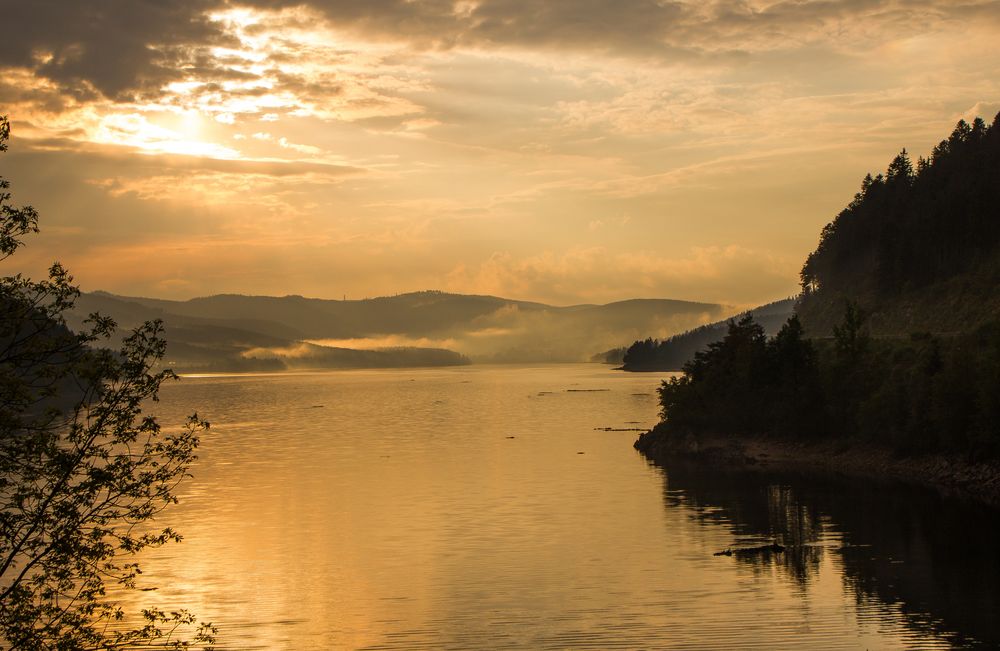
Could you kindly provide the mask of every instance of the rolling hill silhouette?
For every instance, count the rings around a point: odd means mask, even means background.
[[[81,295],[74,314],[79,322],[92,311],[113,316],[125,329],[157,317],[165,322],[169,344],[167,360],[182,370],[273,370],[289,368],[389,367],[468,363],[469,359],[482,362],[543,362],[584,361],[596,345],[611,344],[651,332],[666,336],[721,318],[725,311],[722,305],[664,299],[635,299],[600,305],[587,304],[562,307],[498,297],[426,291],[362,300],[329,300],[294,296],[274,297],[225,294],[182,301],[112,295],[103,291]]]

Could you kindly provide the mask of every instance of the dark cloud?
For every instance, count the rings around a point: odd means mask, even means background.
[[[209,0],[0,0],[0,11],[6,28],[0,43],[0,59],[5,65],[30,68],[37,74],[58,83],[66,92],[84,99],[98,94],[115,99],[127,99],[145,90],[155,90],[168,81],[185,76],[184,66],[196,63],[204,47],[230,42],[217,25],[208,19],[206,12],[219,6],[220,2]]]
[[[329,79],[321,81],[310,80],[301,75],[284,72],[278,68],[273,68],[267,73],[277,84],[281,88],[292,93],[303,100],[318,102],[343,93],[343,89],[336,79]]]
[[[462,0],[430,0],[419,2],[404,0],[309,0],[302,2],[291,0],[247,0],[241,4],[261,9],[277,10],[297,6],[307,6],[325,16],[334,27],[360,33],[368,37],[390,40],[402,40],[423,48],[448,49],[459,46],[480,47],[496,46],[569,48],[651,56],[675,56],[689,58],[700,56],[700,48],[672,42],[669,37],[680,26],[693,20],[698,4],[657,0],[632,0],[626,3],[607,0],[483,0],[479,2],[466,2]]]
[[[964,3],[927,0],[785,0],[757,10],[750,2],[735,0],[513,0],[304,0],[242,0],[241,4],[273,10],[305,5],[325,15],[334,26],[374,37],[407,41],[418,45],[445,49],[457,46],[487,47],[568,48],[584,51],[675,60],[710,58],[742,52],[747,41],[768,41],[768,48],[818,37],[830,38],[847,22],[852,21],[864,27],[925,31],[940,19],[969,19],[987,16],[1000,20],[1000,3],[996,0],[970,0]]]
[[[168,81],[193,76],[203,79],[239,79],[248,76],[228,62],[210,55],[212,45],[238,45],[209,14],[238,6],[277,11],[306,6],[328,19],[333,26],[368,38],[406,42],[420,48],[493,47],[575,50],[674,62],[719,61],[744,62],[747,51],[768,50],[819,41],[836,42],[845,30],[871,30],[875,40],[896,33],[921,33],[946,20],[1000,21],[1000,0],[953,2],[922,0],[786,0],[759,10],[746,1],[613,0],[203,0],[0,0],[6,34],[0,41],[0,60],[7,66],[24,67],[59,84],[63,91],[80,98],[99,95],[118,100],[156,92]],[[283,25],[302,27],[303,15],[283,15]],[[249,26],[248,33],[274,25]]]
[[[616,3],[603,0],[558,0],[542,3],[525,2],[521,0],[495,0],[479,5],[470,18],[473,24],[470,34],[473,38],[499,44],[515,44],[533,46],[568,46],[576,48],[609,48],[621,51],[634,51],[638,48],[653,53],[691,51],[691,47],[680,48],[670,43],[669,36],[674,29],[690,20],[691,6],[676,2],[657,2],[650,0]]]

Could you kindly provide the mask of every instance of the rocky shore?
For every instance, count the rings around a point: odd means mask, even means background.
[[[663,428],[658,427],[640,436],[633,446],[653,461],[670,457],[692,459],[718,466],[736,466],[747,469],[810,471],[894,479],[933,486],[943,492],[973,499],[1000,508],[1000,461],[977,463],[956,455],[936,455],[902,456],[887,448],[846,440],[810,442],[801,442],[769,437],[741,437],[712,434],[668,434]]]

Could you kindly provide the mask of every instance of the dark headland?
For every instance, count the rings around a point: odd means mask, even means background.
[[[702,348],[683,364],[681,375],[661,384],[659,391],[663,420],[634,444],[650,459],[679,454],[713,463],[775,468],[801,468],[889,477],[931,484],[1000,506],[1000,114],[990,126],[978,118],[970,124],[961,120],[949,137],[913,165],[904,148],[883,174],[867,175],[854,199],[821,232],[818,248],[808,256],[801,273],[801,292],[792,315],[773,337],[750,315],[728,322],[723,338]]]

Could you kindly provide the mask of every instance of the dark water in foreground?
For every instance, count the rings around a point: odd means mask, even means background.
[[[164,391],[161,422],[172,423],[194,409],[214,422],[194,474],[167,520],[187,537],[184,543],[159,550],[145,561],[146,579],[160,590],[139,594],[140,603],[189,608],[220,626],[223,649],[503,649],[660,648],[683,649],[915,649],[1000,647],[1000,527],[996,512],[941,498],[931,491],[896,485],[788,475],[724,472],[686,464],[652,465],[630,447],[638,432],[598,430],[644,428],[656,422],[656,376],[621,374],[593,365],[566,365],[188,378]],[[787,551],[712,556],[716,551],[764,545],[777,539]]]

